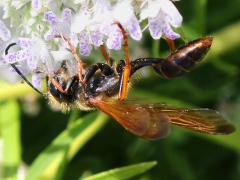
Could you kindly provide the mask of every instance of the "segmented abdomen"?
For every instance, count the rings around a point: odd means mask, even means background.
[[[190,42],[177,49],[175,52],[168,56],[164,62],[155,65],[154,69],[163,76],[167,78],[171,78],[174,77],[179,76],[191,70],[195,65],[198,62],[205,56],[209,49],[212,43],[212,37],[205,37]]]

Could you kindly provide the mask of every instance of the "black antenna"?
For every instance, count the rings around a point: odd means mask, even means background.
[[[21,72],[14,64],[10,64],[11,66],[18,74],[26,83],[38,93],[43,96],[45,97],[45,95],[35,87],[33,86],[31,82],[29,82],[29,81]],[[5,50],[5,55],[9,54],[8,53],[8,50],[13,46],[17,45],[16,43],[13,43],[9,44]]]

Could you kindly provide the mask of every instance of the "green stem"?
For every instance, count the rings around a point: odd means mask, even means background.
[[[194,23],[195,29],[197,29],[199,34],[203,34],[205,32],[206,26],[206,17],[207,13],[206,9],[207,5],[207,0],[196,0],[194,3],[194,10],[195,14]]]
[[[152,55],[155,57],[159,57],[161,55],[159,53],[160,49],[159,51],[160,45],[160,40],[157,40],[153,41],[152,51]]]

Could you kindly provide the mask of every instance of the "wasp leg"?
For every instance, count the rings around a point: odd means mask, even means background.
[[[90,66],[85,69],[85,73],[83,81],[84,83],[88,82],[91,77],[95,74],[97,70],[100,70],[102,74],[106,76],[110,76],[110,75],[114,74],[114,72],[111,67],[107,64],[101,63],[96,63],[98,64],[94,64]]]
[[[175,43],[174,40],[172,40],[168,38],[165,36],[164,38],[166,41],[170,49],[170,51],[171,53],[175,51],[176,49]]]
[[[48,78],[46,78],[50,81],[50,85],[51,83],[58,91],[62,93],[66,93],[67,91],[65,88],[64,90],[60,83],[56,80],[54,79],[52,74],[48,74]]]
[[[66,85],[64,85],[64,87],[55,79],[54,79],[52,74],[48,74],[48,76],[46,78],[47,82],[49,82],[49,87],[52,86],[61,93],[64,94],[68,94],[69,92],[69,91],[75,82],[78,81],[78,77],[76,76],[74,76],[67,81]]]
[[[61,38],[65,41],[69,48],[74,58],[77,62],[77,65],[78,69],[77,67],[78,72],[78,76],[80,81],[83,82],[83,77],[84,63],[80,58],[77,53],[77,50],[71,42],[70,39],[60,35],[56,35],[55,37],[57,38]]]
[[[112,61],[109,55],[109,54],[106,49],[104,45],[102,43],[102,46],[101,44],[99,48],[107,64],[112,65]]]
[[[120,85],[118,97],[119,100],[124,100],[126,98],[127,94],[127,89],[130,76],[131,72],[131,65],[129,56],[128,43],[127,34],[123,27],[122,26],[119,22],[115,22],[115,23],[119,28],[120,29],[123,36],[123,44],[125,56],[125,64],[122,75],[120,81]]]
[[[104,45],[100,45],[100,47],[99,48],[107,64],[111,66],[112,68],[113,64],[113,60],[109,55],[109,54],[106,49]]]

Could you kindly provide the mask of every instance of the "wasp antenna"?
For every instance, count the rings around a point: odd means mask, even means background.
[[[33,85],[21,72],[14,64],[10,64],[11,66],[22,79],[33,89],[38,93],[44,97],[46,97],[46,95],[40,91],[35,87]],[[7,55],[10,48],[13,46],[17,45],[17,43],[12,43],[10,44],[9,44],[5,50],[5,55]]]

